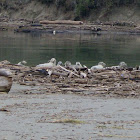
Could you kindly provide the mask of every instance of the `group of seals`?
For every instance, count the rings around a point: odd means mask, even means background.
[[[84,65],[82,66],[80,62],[76,62],[76,64],[72,64],[70,61],[66,61],[63,65],[62,61],[59,61],[56,66],[56,59],[54,58],[52,58],[48,63],[40,64],[35,67],[38,69],[44,69],[42,68],[47,69],[57,66],[58,66],[60,65],[73,70],[75,71],[81,69],[79,70],[83,69],[87,69],[90,70],[91,71],[105,69],[115,70],[130,69],[125,62],[120,62],[119,65],[116,66],[106,67],[106,64],[103,62],[99,62],[98,65],[95,65],[93,66],[89,69]],[[138,69],[140,69],[140,65],[139,67],[136,68]],[[132,68],[132,70],[135,69],[135,68]]]

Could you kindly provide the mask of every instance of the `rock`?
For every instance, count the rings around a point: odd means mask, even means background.
[[[5,65],[11,64],[10,63],[10,62],[6,60],[2,61],[1,60],[0,64]]]
[[[8,93],[10,91],[12,84],[12,77],[0,76],[0,93]]]
[[[0,69],[0,93],[8,93],[10,91],[12,84],[12,72],[11,74],[10,70],[4,69]]]

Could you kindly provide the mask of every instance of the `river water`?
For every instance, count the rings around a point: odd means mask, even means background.
[[[30,66],[34,66],[40,63],[44,63],[53,57],[60,61],[64,62],[68,60],[74,63],[78,61],[85,65],[89,67],[96,64],[101,61],[105,62],[109,66],[114,65],[118,65],[120,61],[125,61],[129,66],[133,66],[140,65],[140,35],[118,34],[76,34],[72,33],[66,34],[61,33],[53,35],[54,34],[48,34],[30,33],[32,34],[24,33],[18,33],[3,31],[5,32],[0,32],[0,61],[5,60],[5,59],[13,63],[18,63],[19,61],[26,60]]]

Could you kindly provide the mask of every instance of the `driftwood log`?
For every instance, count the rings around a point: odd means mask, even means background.
[[[80,25],[84,23],[82,21],[78,21],[64,20],[58,20],[54,21],[44,20],[39,22],[41,23],[39,24],[62,24],[75,25]]]
[[[72,75],[76,75],[74,76],[79,77],[79,75],[65,68],[61,66],[58,67],[65,71],[70,73],[69,76],[70,77],[72,77]]]

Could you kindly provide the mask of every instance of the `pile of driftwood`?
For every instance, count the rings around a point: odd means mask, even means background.
[[[39,66],[33,67],[28,67],[28,66],[6,63],[1,63],[0,66],[2,68],[9,69],[13,74],[13,81],[18,83],[22,85],[33,86],[40,85],[46,88],[44,92],[51,93],[75,93],[84,95],[88,95],[109,96],[131,96],[136,97],[140,96],[140,70],[126,69],[112,69],[106,68],[95,70],[89,71],[89,69],[85,67],[76,67],[56,65],[56,66],[45,69],[46,68],[39,68]]]

